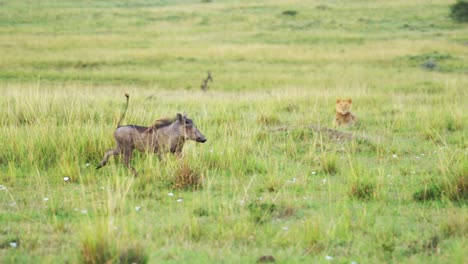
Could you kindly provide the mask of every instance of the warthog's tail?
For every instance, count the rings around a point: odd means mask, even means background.
[[[129,93],[126,93],[124,94],[126,98],[126,105],[123,113],[121,117],[118,122],[117,127],[117,128],[121,126],[121,124],[120,126],[121,122],[125,116],[126,112],[128,108],[129,102]]]

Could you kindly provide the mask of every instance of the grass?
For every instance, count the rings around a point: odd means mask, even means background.
[[[0,139],[0,263],[100,263],[108,261],[115,263],[250,263],[271,256],[279,263],[389,263],[463,263],[467,249],[467,123],[467,28],[449,18],[451,1],[353,1],[339,4],[329,1],[300,2],[291,0],[259,1],[96,1],[84,3],[73,1],[0,1],[0,95]],[[182,161],[169,155],[161,162],[156,155],[135,153],[132,164],[140,174],[135,179],[116,157],[98,172],[94,169],[107,149],[115,145],[112,135],[125,103],[124,92],[130,92],[130,107],[123,123],[149,125],[157,118],[185,111],[208,140],[205,144],[187,142]],[[351,97],[358,125],[340,130],[356,134],[366,140],[337,141],[308,128],[311,124],[330,127],[334,116],[334,103],[337,97]],[[214,79],[205,93],[198,88],[209,70]]]

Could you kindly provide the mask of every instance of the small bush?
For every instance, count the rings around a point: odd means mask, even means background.
[[[452,200],[457,201],[464,200],[468,200],[468,176],[462,175],[457,178],[459,179],[455,179],[452,184],[453,188],[451,189],[449,198]]]
[[[282,12],[282,15],[291,16],[295,16],[299,13],[297,11],[293,10],[286,10]]]
[[[110,241],[103,236],[93,237],[89,236],[82,242],[81,249],[81,258],[82,256],[81,262],[84,263],[94,264],[95,263],[106,263],[112,261],[114,258],[115,252],[114,254],[115,249],[111,245]]]
[[[257,261],[257,263],[272,263],[276,261],[274,257],[270,255],[263,255],[265,256],[261,256]]]
[[[277,210],[276,217],[280,218],[284,218],[291,217],[295,215],[297,210],[292,206],[284,205],[286,206],[282,206]]]
[[[299,108],[297,105],[298,104],[291,103],[289,104],[285,107],[284,106],[283,110],[289,113],[297,112]]]
[[[94,241],[96,243],[89,244],[86,242],[83,243],[82,248],[82,263],[88,263],[92,264],[103,263],[120,263],[124,264],[137,263],[147,263],[148,259],[147,255],[141,247],[135,247],[124,249],[119,253],[118,250],[110,245],[110,241],[105,239]]]
[[[440,252],[439,246],[440,240],[438,236],[436,235],[434,236],[433,236],[428,240],[423,243],[423,250],[428,253],[436,253]]]
[[[327,174],[332,175],[337,173],[338,171],[338,159],[336,155],[332,154],[328,154],[326,155],[322,155],[322,157],[320,159],[320,167],[321,171]]]
[[[104,263],[137,263],[139,264],[148,262],[148,257],[143,247],[137,245],[119,246],[120,239],[113,234],[107,231],[107,227],[99,225],[86,233],[81,244],[81,263],[93,264]],[[128,245],[128,240],[124,242]]]
[[[356,181],[352,186],[349,194],[351,198],[360,200],[364,201],[368,201],[373,200],[376,194],[376,186],[374,183],[363,181]]]
[[[148,257],[141,246],[135,246],[133,247],[122,250],[119,257],[119,263],[126,263],[137,264],[148,263]]]
[[[422,69],[423,68],[429,70],[435,70],[437,67],[437,63],[433,61],[427,61],[421,64]]]
[[[180,167],[177,168],[175,172],[175,181],[173,185],[174,190],[175,189],[192,190],[197,190],[201,188],[201,177],[200,173],[196,170],[192,169],[188,163],[189,162],[182,162],[180,166]]]
[[[463,175],[450,181],[445,182],[441,179],[442,180],[433,180],[427,185],[413,194],[413,199],[416,201],[442,200],[444,197],[452,201],[457,201],[468,200],[468,177]]]
[[[260,190],[261,192],[266,191],[271,193],[278,192],[283,186],[283,182],[279,177],[271,176],[265,181],[264,185]]]
[[[468,2],[460,0],[456,2],[458,3],[453,4],[450,9],[451,9],[450,16],[452,19],[458,22],[468,22]]]
[[[200,217],[207,216],[209,216],[209,213],[207,209],[200,207],[195,209],[194,208],[193,214]]]
[[[447,118],[445,122],[445,126],[446,130],[451,132],[463,130],[463,126],[461,122],[459,122],[452,118]]]
[[[248,208],[254,221],[258,224],[262,224],[271,219],[272,215],[272,213],[276,210],[277,206],[276,205],[272,203],[263,202],[255,201],[257,202],[253,202],[248,205]]]
[[[266,125],[271,125],[278,124],[280,121],[277,115],[270,114],[262,114],[257,117],[257,121],[259,124]]]
[[[455,236],[466,237],[468,234],[468,225],[465,223],[468,223],[468,215],[464,213],[457,210],[452,210],[454,211],[449,211],[441,224],[440,229],[442,233],[446,236]]]
[[[424,201],[441,199],[442,195],[442,190],[439,185],[435,183],[431,183],[423,188],[413,193],[413,199],[416,201]]]
[[[461,151],[455,150],[457,151],[442,151],[438,153],[439,157],[438,171],[442,175],[434,179],[441,185],[444,191],[447,195],[450,200],[461,200],[468,199],[468,164],[466,161],[466,154]]]

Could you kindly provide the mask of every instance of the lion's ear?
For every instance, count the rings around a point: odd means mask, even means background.
[[[350,103],[352,103],[352,99],[350,98],[349,98],[346,100]]]
[[[341,101],[341,99],[339,97],[336,101],[336,103],[340,103]]]

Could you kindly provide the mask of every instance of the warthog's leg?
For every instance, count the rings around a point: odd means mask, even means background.
[[[108,161],[109,157],[112,156],[121,154],[121,152],[117,149],[110,149],[105,152],[103,160],[100,163],[96,168],[97,169],[101,168],[101,167],[105,166]]]
[[[132,154],[132,149],[130,148],[128,148],[124,150],[124,162],[128,169],[130,169],[134,175],[135,176],[139,175],[138,174],[136,170],[130,165],[130,161]]]
[[[182,142],[178,142],[177,144],[172,147],[171,148],[171,153],[173,153],[176,157],[180,159],[181,157],[182,159],[182,152],[184,143]]]

